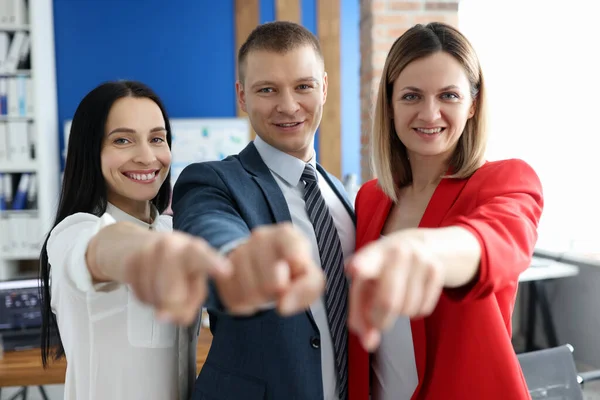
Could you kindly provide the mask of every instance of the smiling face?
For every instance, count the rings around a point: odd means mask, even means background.
[[[438,156],[446,158],[452,154],[469,118],[474,115],[475,107],[471,94],[469,81],[464,69],[458,61],[446,52],[437,52],[429,56],[413,61],[404,68],[393,85],[392,104],[395,129],[399,138],[406,147],[409,158],[424,156]]]
[[[244,82],[237,82],[236,87],[239,103],[242,110],[247,112],[252,126],[259,137],[272,146],[286,153],[305,161],[311,158],[314,152],[313,147],[315,133],[320,123],[327,94],[327,80],[322,60],[311,46],[303,45],[282,54],[275,52],[258,50],[249,52],[246,59]]]
[[[171,161],[171,153],[167,143],[167,133],[163,116],[159,107],[152,100],[145,98],[126,97],[118,100],[112,106],[105,125],[105,135],[101,152],[102,173],[107,184],[108,201],[125,211],[145,209],[149,201],[156,196],[168,173]]]

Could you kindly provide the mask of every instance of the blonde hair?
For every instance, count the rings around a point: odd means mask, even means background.
[[[445,52],[454,57],[464,68],[470,85],[472,99],[475,103],[474,115],[468,120],[454,152],[449,161],[449,166],[452,174],[444,177],[451,178],[466,178],[472,175],[483,162],[487,143],[487,110],[485,96],[483,75],[477,55],[466,37],[453,27],[442,23],[432,23],[425,25],[418,24],[407,31],[395,41],[386,59],[382,74],[374,113],[371,150],[372,158],[372,167],[380,187],[396,203],[398,196],[397,190],[412,183],[412,173],[405,146],[398,137],[393,122],[393,110],[391,104],[393,84],[405,67],[411,62],[439,52]]]

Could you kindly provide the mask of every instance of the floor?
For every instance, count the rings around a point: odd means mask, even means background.
[[[600,380],[596,380],[584,385],[584,400],[600,400]],[[581,372],[593,370],[598,369],[583,364],[577,363],[577,370]]]

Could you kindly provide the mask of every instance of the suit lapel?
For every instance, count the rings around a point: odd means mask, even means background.
[[[340,200],[346,209],[352,220],[356,227],[356,218],[353,206],[345,194],[345,189],[337,183],[321,165],[317,163],[316,165],[319,172],[326,180],[329,185]]]
[[[439,227],[450,209],[455,202],[467,181],[466,179],[442,179],[432,196],[419,225],[420,228],[432,228]],[[425,318],[421,318],[411,320],[411,328],[413,336],[413,342],[419,382],[413,396],[413,399],[419,398],[418,394],[425,376],[427,356],[426,347],[426,333]]]
[[[272,175],[269,169],[262,159],[252,142],[239,154],[240,161],[245,169],[251,174],[253,179],[261,189],[272,213],[273,217],[275,223],[287,222],[291,222],[291,217],[287,203],[284,196]]]
[[[362,231],[366,232],[358,238],[359,232],[357,232],[357,245],[361,247],[371,241],[379,239],[383,228],[393,204],[390,198],[383,193],[378,187],[374,193],[376,197],[373,202],[366,202],[372,204],[374,210],[366,226]]]

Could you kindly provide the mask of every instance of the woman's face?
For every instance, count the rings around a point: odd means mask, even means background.
[[[469,118],[474,115],[475,105],[470,93],[470,84],[464,68],[454,57],[445,52],[438,52],[429,56],[413,61],[405,67],[393,84],[392,104],[394,124],[398,137],[406,147],[409,157],[422,156],[449,156],[453,152]]]
[[[140,202],[147,202],[155,197],[167,177],[171,161],[171,154],[167,141],[167,133],[164,119],[161,110],[155,102],[147,98],[124,97],[114,103],[109,113],[105,128],[105,135],[101,152],[102,173],[107,184],[108,194],[108,201],[117,206]]]

